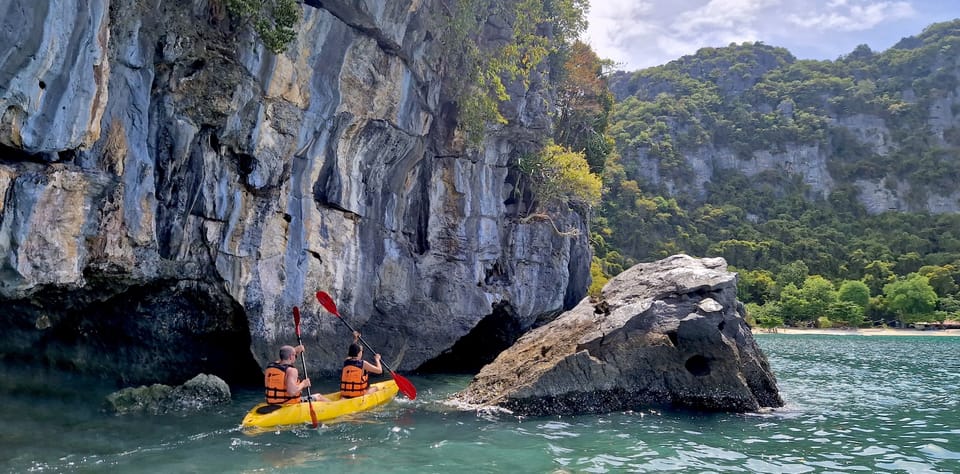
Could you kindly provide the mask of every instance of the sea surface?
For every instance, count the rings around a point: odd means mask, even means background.
[[[100,411],[104,395],[113,390],[68,376],[38,375],[27,377],[5,368],[0,386],[3,422],[0,432],[0,472],[249,473],[259,472],[416,473],[691,472],[834,473],[859,472],[960,473],[960,337],[788,335],[760,334],[755,337],[768,357],[786,403],[785,408],[762,414],[713,414],[677,411],[643,410],[596,416],[521,418],[504,413],[461,412],[443,403],[444,398],[469,384],[469,376],[407,376],[420,390],[416,402],[399,397],[377,411],[343,422],[249,435],[238,428],[243,414],[262,397],[254,388],[234,389],[232,404],[196,415],[111,415]]]

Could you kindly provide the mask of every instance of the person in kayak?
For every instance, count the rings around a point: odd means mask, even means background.
[[[304,351],[304,345],[293,346],[285,345],[279,349],[279,360],[269,363],[264,373],[265,395],[267,404],[278,404],[300,403],[303,389],[310,387],[311,383],[309,378],[299,379],[299,372],[295,365],[296,356]],[[329,402],[330,400],[320,394],[312,394],[312,400]]]
[[[354,342],[348,347],[348,357],[345,358],[341,375],[340,392],[342,398],[352,398],[371,393],[377,390],[376,386],[371,387],[368,380],[369,374],[382,374],[381,359],[381,354],[374,354],[375,365],[363,360],[363,348],[358,342],[360,337],[360,333],[354,331]]]

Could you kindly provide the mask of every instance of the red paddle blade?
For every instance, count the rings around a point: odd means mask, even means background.
[[[405,395],[408,399],[412,400],[416,399],[417,391],[415,387],[409,380],[402,376],[392,371],[391,374],[398,387],[399,391]]]
[[[299,338],[300,334],[300,324],[301,318],[299,308],[296,306],[294,306],[293,309],[296,333]]]
[[[316,297],[319,303],[329,312],[333,314],[338,317],[341,317],[333,300],[327,293],[319,290],[316,294]]]

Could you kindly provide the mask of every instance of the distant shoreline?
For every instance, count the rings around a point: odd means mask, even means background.
[[[801,334],[836,335],[859,336],[956,336],[960,337],[960,329],[925,330],[911,329],[881,328],[834,329],[825,329],[813,328],[809,329],[799,328],[777,328],[774,330],[770,330],[758,328],[752,328],[753,335],[781,334],[796,335]]]

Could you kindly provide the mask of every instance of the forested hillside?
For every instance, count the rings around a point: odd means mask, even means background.
[[[758,43],[704,49],[660,67],[610,76],[609,85],[616,98],[607,132],[617,144],[605,164],[603,203],[594,221],[595,285],[635,263],[682,252],[700,256],[722,256],[740,271],[740,294],[760,324],[860,325],[876,322],[960,319],[960,192],[960,21],[937,24],[881,53],[862,46],[834,61],[797,60],[787,50]]]

